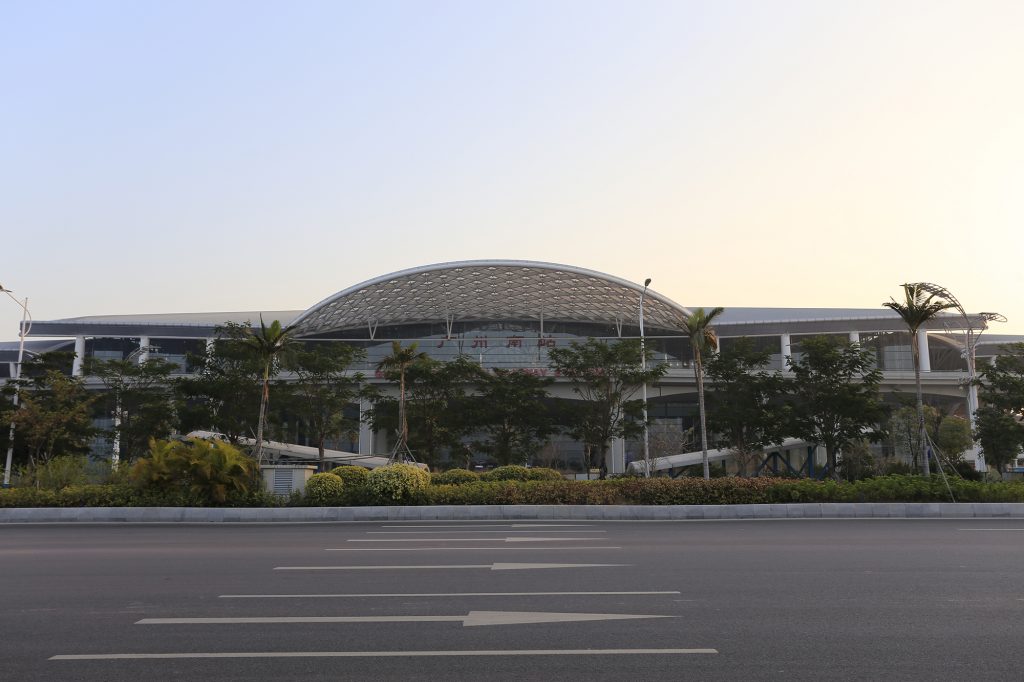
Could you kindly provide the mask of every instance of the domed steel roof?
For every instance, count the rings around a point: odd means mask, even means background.
[[[404,270],[372,279],[339,292],[308,309],[294,321],[297,334],[305,336],[379,325],[394,325],[444,321],[546,320],[629,323],[637,319],[641,285],[598,272],[571,266],[539,262],[506,260],[478,260],[443,263]],[[645,324],[655,327],[678,329],[690,310],[648,289],[644,306]]]

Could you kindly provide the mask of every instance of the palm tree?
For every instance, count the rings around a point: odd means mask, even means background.
[[[283,327],[278,320],[274,320],[270,326],[266,326],[261,315],[259,331],[247,330],[246,336],[242,341],[254,354],[263,366],[262,391],[257,429],[255,457],[258,463],[262,463],[263,436],[266,420],[266,412],[269,399],[269,381],[276,362],[291,344],[291,338],[292,326]]]
[[[405,406],[406,400],[406,391],[405,387],[406,373],[409,367],[418,362],[427,359],[428,355],[424,352],[417,352],[418,344],[414,342],[404,348],[399,341],[392,341],[392,353],[384,358],[377,364],[377,370],[397,373],[399,378],[399,428],[398,439],[394,452],[396,453],[403,448],[408,449],[408,426]]]
[[[710,473],[706,427],[706,414],[705,410],[703,356],[704,351],[715,351],[718,346],[717,336],[710,323],[725,311],[723,307],[717,307],[707,311],[699,307],[684,318],[684,330],[689,337],[692,348],[697,386],[702,450],[703,475],[705,479],[710,479]]]
[[[922,471],[925,476],[930,476],[930,468],[927,449],[927,438],[923,406],[920,363],[920,352],[917,340],[918,331],[926,323],[944,310],[955,308],[956,304],[943,299],[936,293],[927,292],[921,284],[908,284],[902,284],[905,299],[902,303],[892,299],[882,305],[896,311],[908,327],[911,337],[911,345],[916,387],[916,399],[919,433],[922,450]]]

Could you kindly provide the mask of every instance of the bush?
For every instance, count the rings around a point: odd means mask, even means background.
[[[388,504],[408,502],[413,501],[425,491],[430,482],[430,474],[423,469],[409,464],[394,464],[373,469],[367,477],[366,489],[372,501],[381,504]]]
[[[528,468],[528,476],[530,481],[561,481],[566,480],[562,473],[554,469],[540,467]]]
[[[333,473],[319,473],[311,476],[305,484],[305,499],[314,506],[337,506],[344,490],[344,483],[342,478]]]
[[[22,476],[22,480],[41,488],[56,491],[74,485],[85,485],[88,480],[87,468],[88,464],[86,456],[63,455],[29,468]]]
[[[474,483],[480,481],[480,475],[474,472],[463,469],[452,469],[442,473],[431,475],[431,485],[460,485],[468,483]]]
[[[173,500],[185,496],[216,504],[225,504],[229,497],[248,494],[254,486],[256,469],[255,462],[236,448],[225,442],[216,440],[210,441],[194,438],[185,441],[166,441],[150,440],[150,456],[136,461],[129,473],[130,479],[139,491],[169,495]]]
[[[481,475],[481,480],[486,481],[526,481],[530,480],[530,471],[527,467],[515,465],[507,465],[498,467]]]
[[[345,486],[360,486],[365,484],[370,471],[365,467],[349,465],[342,465],[334,468],[328,473],[330,473],[341,478]]]

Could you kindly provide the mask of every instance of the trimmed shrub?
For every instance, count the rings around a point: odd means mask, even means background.
[[[382,504],[412,502],[424,492],[430,483],[430,474],[425,470],[409,464],[394,464],[373,469],[367,477],[366,489],[373,501]]]
[[[311,476],[306,482],[304,494],[306,500],[313,506],[337,506],[344,489],[343,479],[333,473],[318,473]]]
[[[526,481],[530,480],[530,471],[527,467],[516,465],[507,465],[498,467],[481,475],[481,481]]]
[[[463,469],[452,469],[441,473],[431,475],[431,485],[460,485],[468,483],[474,483],[480,481],[480,475],[474,472]]]
[[[562,481],[567,479],[558,471],[554,469],[541,467],[528,468],[528,480],[533,481]]]
[[[364,467],[349,465],[343,465],[333,468],[329,473],[341,478],[345,486],[360,486],[365,484],[370,470]]]

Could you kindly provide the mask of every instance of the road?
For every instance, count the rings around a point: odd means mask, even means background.
[[[1017,520],[865,520],[828,520],[634,522],[390,522],[349,524],[195,525],[16,525],[0,527],[0,680],[191,680],[195,679],[412,680],[1022,680],[1024,675],[1024,522]]]

